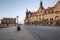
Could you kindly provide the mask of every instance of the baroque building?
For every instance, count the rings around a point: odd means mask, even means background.
[[[59,20],[60,20],[60,1],[59,1],[55,4],[56,5],[52,7],[48,7],[46,10],[43,6],[43,4],[41,0],[39,9],[35,12],[28,11],[28,8],[26,11],[26,16],[25,21],[24,19],[25,24],[33,24],[46,25],[56,25],[56,21]]]

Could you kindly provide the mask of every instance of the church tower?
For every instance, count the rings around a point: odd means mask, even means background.
[[[40,8],[43,9],[45,9],[43,7],[42,0],[40,3]]]
[[[28,13],[29,15],[28,10],[28,9],[26,9],[26,18],[28,18]]]
[[[37,9],[37,13],[39,17],[40,22],[44,19],[44,15],[43,15],[44,13],[44,9],[42,1],[40,1],[40,6],[38,10]]]
[[[40,6],[38,10],[37,9],[37,13],[42,13],[44,9],[42,1],[40,2]]]

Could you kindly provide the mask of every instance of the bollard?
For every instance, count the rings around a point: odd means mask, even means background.
[[[18,25],[17,30],[20,31],[20,26],[19,27]]]

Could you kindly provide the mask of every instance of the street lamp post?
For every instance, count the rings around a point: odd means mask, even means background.
[[[20,31],[20,26],[18,24],[18,20],[19,16],[17,16],[17,30]]]
[[[17,27],[18,25],[18,20],[19,16],[18,15],[16,21],[17,19]]]

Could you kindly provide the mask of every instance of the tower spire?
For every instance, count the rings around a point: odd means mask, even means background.
[[[40,3],[41,8],[43,4],[42,5],[42,0]]]
[[[42,0],[40,2],[40,6],[43,10],[43,5]]]
[[[28,9],[26,9],[26,12],[28,12]]]
[[[26,18],[28,15],[28,9],[26,9]]]

